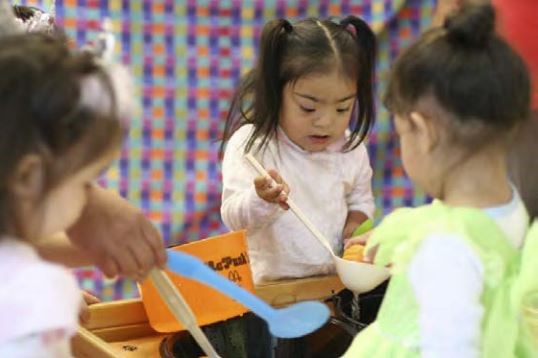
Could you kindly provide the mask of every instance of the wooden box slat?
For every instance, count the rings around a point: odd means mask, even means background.
[[[166,336],[155,331],[151,328],[141,299],[130,299],[96,304],[89,306],[90,314],[90,321],[79,332],[72,342],[74,356],[78,358],[104,358],[119,357],[136,358],[159,357],[158,351],[160,342]],[[323,301],[344,288],[341,282],[337,276],[327,276],[265,283],[256,286],[256,294],[265,301],[276,307],[284,306],[307,300],[316,300]]]

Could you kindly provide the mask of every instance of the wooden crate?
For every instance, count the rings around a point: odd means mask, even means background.
[[[159,357],[159,344],[167,334],[161,334],[153,330],[149,324],[141,299],[132,299],[96,304],[90,306],[91,319],[85,327],[81,327],[72,343],[74,356],[78,358],[109,358],[113,357],[144,358]],[[266,283],[256,286],[256,292],[259,297],[275,307],[283,306],[306,300],[323,300],[342,290],[344,287],[336,275]]]

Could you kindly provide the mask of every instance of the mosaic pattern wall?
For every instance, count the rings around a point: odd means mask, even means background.
[[[364,17],[379,34],[378,90],[383,91],[387,71],[393,58],[429,24],[435,0],[324,0],[310,1],[252,0],[248,1],[226,0],[175,0],[57,0],[56,9],[58,21],[79,45],[94,40],[104,18],[110,18],[117,38],[116,57],[130,66],[139,86],[140,111],[132,120],[120,161],[100,180],[103,185],[113,188],[136,205],[140,206],[161,231],[166,242],[172,245],[199,239],[225,231],[219,217],[220,194],[220,171],[218,157],[219,139],[229,101],[239,77],[253,65],[261,27],[266,21],[278,17],[296,19],[308,16],[325,17],[352,14]],[[380,107],[376,127],[368,142],[375,175],[374,186],[378,207],[377,218],[397,207],[423,203],[426,199],[422,193],[415,192],[402,170],[394,130],[387,113]],[[105,299],[113,299],[137,296],[136,284],[129,280],[106,280],[98,271],[88,268],[77,271],[82,286]],[[20,2],[48,9],[52,2],[48,0],[28,0]]]

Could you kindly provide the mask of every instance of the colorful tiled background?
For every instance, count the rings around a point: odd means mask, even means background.
[[[320,0],[316,1],[302,0],[252,0],[248,1],[226,0],[159,0],[56,0],[57,20],[80,45],[94,39],[106,16],[111,19],[117,40],[116,57],[130,66],[139,86],[140,113],[132,119],[130,131],[120,160],[102,179],[102,184],[117,190],[136,205],[140,206],[160,229],[166,242],[172,245],[206,237],[224,231],[219,216],[220,194],[220,171],[217,155],[223,120],[235,85],[241,75],[252,66],[256,53],[259,33],[265,21],[276,17],[301,18],[308,16],[325,17],[352,14],[362,16],[379,32],[378,90],[383,91],[387,71],[393,58],[429,24],[435,0]],[[375,130],[369,140],[369,148],[375,175],[374,188],[379,209],[378,218],[397,206],[418,204],[425,201],[424,194],[414,191],[402,170],[393,128],[387,113],[380,108]],[[136,284],[129,280],[105,280],[99,272],[92,269],[79,269],[78,273],[82,286],[105,299],[137,296]],[[48,9],[52,0],[27,0],[20,2]]]

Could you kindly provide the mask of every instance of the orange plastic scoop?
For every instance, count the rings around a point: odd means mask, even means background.
[[[247,250],[245,231],[238,231],[175,247],[170,249],[184,252],[197,257],[205,262],[217,272],[253,294],[254,288]],[[209,287],[184,277],[175,274],[170,271],[166,271],[174,284],[182,294],[196,316],[197,322],[201,326],[218,322],[243,314],[248,311],[245,307],[226,296]],[[150,280],[145,280],[140,286],[142,299],[151,327],[159,332],[173,332],[185,330],[177,321],[164,303]]]

